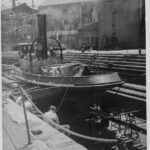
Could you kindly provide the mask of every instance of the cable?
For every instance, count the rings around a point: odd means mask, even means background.
[[[70,87],[67,87],[62,99],[58,107],[57,108],[56,112],[58,112],[58,111],[62,104],[64,100],[66,95],[69,88]]]
[[[57,108],[56,112],[58,112],[58,111],[64,100],[66,95],[69,88],[69,86],[67,87],[65,92],[59,105]],[[71,77],[69,82],[68,86],[69,85],[71,81]]]

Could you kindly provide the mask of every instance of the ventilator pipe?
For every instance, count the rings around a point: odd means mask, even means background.
[[[56,38],[52,37],[47,37],[54,40],[58,43],[58,44],[60,48],[60,59],[63,60],[63,57],[62,48],[60,43]]]

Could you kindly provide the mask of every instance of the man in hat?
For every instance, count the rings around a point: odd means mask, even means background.
[[[52,104],[49,108],[49,111],[44,114],[44,119],[48,124],[50,120],[58,124],[59,124],[59,120],[57,115],[56,112],[56,107],[53,105]]]
[[[56,113],[56,107],[53,105],[52,104],[49,108],[49,111],[45,113],[44,114],[44,118],[43,118],[47,123],[51,125],[51,122],[49,121],[52,121],[56,123],[57,124],[59,124],[59,119]],[[70,129],[70,127],[67,123],[66,125],[62,125],[60,126],[66,129]],[[60,129],[59,129],[60,131],[62,130]]]

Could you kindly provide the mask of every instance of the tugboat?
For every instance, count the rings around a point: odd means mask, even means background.
[[[123,82],[117,73],[104,72],[97,67],[93,65],[89,65],[78,62],[74,63],[66,63],[63,61],[63,57],[61,45],[58,40],[53,37],[50,37],[57,42],[60,48],[60,60],[56,62],[56,59],[51,59],[53,58],[48,59],[47,56],[48,53],[46,31],[46,16],[44,15],[38,15],[38,38],[31,43],[30,42],[28,47],[26,44],[26,50],[25,48],[19,51],[19,55],[20,57],[19,63],[15,64],[14,63],[14,67],[12,76],[18,80],[25,82],[25,83],[29,83],[43,87],[53,87],[66,88],[85,91],[96,89],[105,90],[112,87],[122,84]]]
[[[38,72],[34,73],[28,72],[24,70],[21,66],[17,66],[17,64],[14,65],[14,72],[13,77],[24,82],[25,82],[38,85],[40,86],[57,87],[66,88],[66,87],[74,89],[100,89],[107,89],[109,88],[123,83],[118,74],[119,73],[114,73],[96,74],[94,75],[90,69],[92,68],[96,69],[95,68],[94,66],[89,66],[85,64],[79,63],[66,63],[62,64],[46,65],[40,67]],[[36,69],[38,68],[34,68],[34,70]]]

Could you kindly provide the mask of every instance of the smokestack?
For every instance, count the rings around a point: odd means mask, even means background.
[[[12,9],[16,7],[16,3],[15,0],[12,0]]]
[[[37,38],[38,42],[42,45],[42,57],[43,59],[47,59],[47,43],[46,28],[46,15],[40,14],[38,14],[37,17],[37,34],[38,32]]]
[[[32,10],[34,7],[34,0],[32,0]]]

